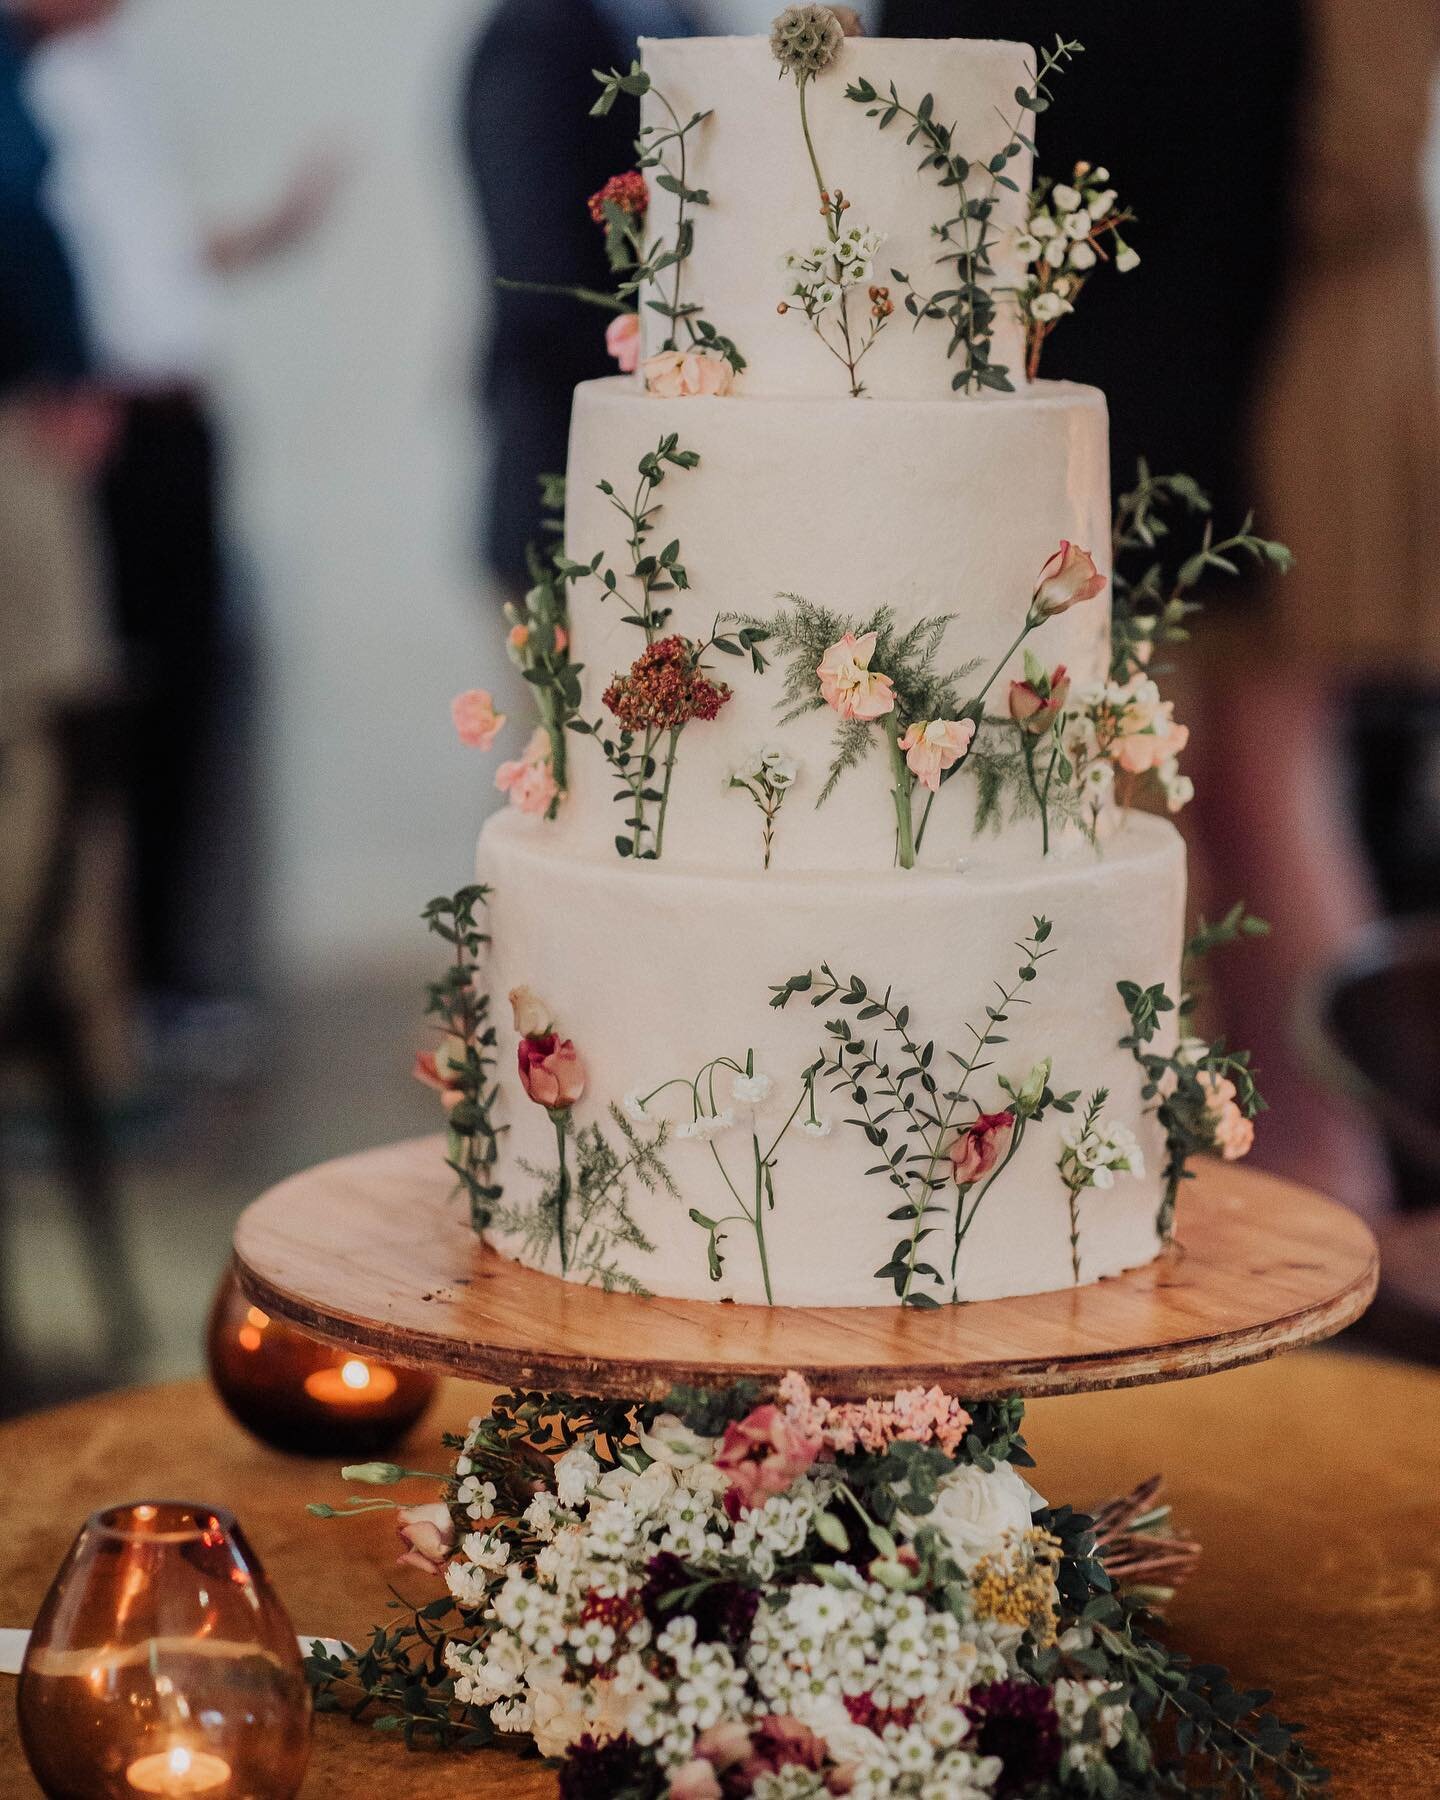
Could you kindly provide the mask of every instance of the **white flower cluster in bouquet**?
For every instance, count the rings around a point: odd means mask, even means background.
[[[1145,1171],[1143,1152],[1133,1132],[1121,1122],[1102,1120],[1069,1126],[1062,1133],[1061,1172],[1068,1185],[1106,1190],[1112,1187],[1117,1173],[1141,1178]]]
[[[1038,1707],[1043,1726],[1078,1764],[1094,1744],[1118,1742],[1119,1726],[1094,1715],[1128,1709],[1073,1680],[1063,1696],[1024,1674],[1024,1646],[1059,1642],[1058,1541],[1032,1526],[1033,1493],[1010,1463],[955,1461],[970,1415],[935,1389],[847,1407],[812,1398],[800,1377],[786,1377],[778,1405],[762,1405],[711,1438],[662,1413],[606,1466],[597,1442],[583,1437],[558,1457],[519,1518],[495,1517],[461,1539],[446,1578],[468,1626],[444,1650],[457,1702],[488,1710],[496,1730],[531,1735],[542,1755],[561,1757],[612,1741],[632,1746],[675,1800],[719,1792],[714,1771],[754,1767],[753,1783],[723,1789],[771,1798],[834,1793],[977,1800],[1004,1787],[1004,1762],[979,1744],[986,1705]],[[920,1489],[900,1483],[900,1506],[888,1529],[869,1519],[846,1460],[900,1442],[933,1457]],[[482,1434],[477,1428],[460,1457],[467,1516],[496,1499],[469,1471]]]

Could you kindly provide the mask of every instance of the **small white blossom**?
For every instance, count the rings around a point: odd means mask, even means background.
[[[556,1493],[562,1505],[574,1507],[580,1505],[599,1476],[599,1464],[582,1444],[576,1444],[563,1454],[554,1465]]]
[[[1023,262],[1028,263],[1036,261],[1041,256],[1042,246],[1040,239],[1028,232],[1017,234],[1014,240],[1014,250]]]
[[[1072,245],[1069,252],[1068,265],[1071,269],[1084,272],[1094,268],[1098,260],[1097,253],[1092,245],[1086,241],[1079,241]]]
[[[1073,214],[1082,204],[1082,197],[1078,189],[1068,184],[1057,184],[1051,191],[1050,198],[1053,205],[1061,214]]]
[[[1055,269],[1061,269],[1066,262],[1070,246],[1066,238],[1058,236],[1050,239],[1045,245],[1044,260],[1046,264]]]
[[[1074,310],[1072,304],[1054,291],[1046,291],[1036,295],[1031,303],[1031,315],[1042,322],[1051,322]]]
[[[1029,223],[1029,232],[1034,238],[1049,239],[1055,237],[1059,229],[1055,220],[1047,212],[1041,211],[1033,215]]]
[[[773,1088],[773,1078],[769,1075],[758,1071],[751,1075],[737,1075],[733,1078],[731,1090],[732,1098],[737,1105],[758,1106],[767,1099]]]
[[[1139,254],[1130,245],[1122,243],[1117,237],[1116,246],[1115,268],[1122,273],[1128,273],[1138,266],[1141,260]]]
[[[727,1107],[712,1115],[703,1115],[676,1127],[675,1138],[707,1142],[732,1128],[737,1121],[733,1109]]]
[[[643,1100],[637,1091],[632,1090],[624,1095],[622,1102],[623,1109],[632,1122],[639,1124],[647,1121],[649,1117]]]
[[[824,1138],[830,1135],[832,1128],[832,1121],[827,1117],[818,1117],[813,1119],[808,1119],[801,1122],[799,1128],[804,1135],[814,1138]]]

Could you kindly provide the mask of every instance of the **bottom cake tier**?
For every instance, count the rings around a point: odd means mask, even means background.
[[[681,1297],[798,1306],[892,1305],[1006,1297],[1093,1281],[1149,1261],[1158,1251],[1165,1143],[1131,1051],[1121,981],[1178,994],[1185,891],[1184,844],[1167,821],[1136,815],[1096,853],[1086,846],[1033,870],[894,871],[847,875],[668,872],[663,865],[579,859],[554,843],[543,823],[508,812],[487,823],[479,847],[479,878],[489,886],[487,980],[496,1001],[500,1191],[487,1236],[505,1255],[578,1281]],[[530,1099],[517,1071],[518,1040],[505,995],[528,988],[584,1067],[584,1094],[563,1114]]]

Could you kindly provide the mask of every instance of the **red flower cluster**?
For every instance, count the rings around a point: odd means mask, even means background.
[[[646,213],[648,205],[648,192],[644,176],[637,171],[628,171],[612,177],[597,191],[588,198],[587,205],[590,216],[596,224],[603,224],[605,220],[604,208],[607,202],[633,217],[641,217]]]
[[[869,1691],[858,1695],[842,1694],[842,1702],[852,1721],[881,1737],[887,1727],[892,1724],[904,1729],[912,1724],[920,1709],[919,1700],[911,1701],[900,1707],[885,1708],[878,1705]]]
[[[681,636],[670,636],[651,644],[636,660],[628,673],[614,678],[602,697],[605,705],[625,729],[634,732],[677,729],[693,719],[713,720],[732,694],[728,684],[709,679],[694,662],[694,647]]]

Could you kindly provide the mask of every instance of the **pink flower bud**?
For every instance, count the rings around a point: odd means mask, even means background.
[[[990,1174],[1010,1147],[1015,1127],[1015,1114],[1009,1110],[995,1114],[978,1116],[954,1141],[948,1150],[957,1185],[967,1186]]]
[[[586,1072],[573,1043],[550,1032],[542,1036],[521,1036],[518,1049],[518,1066],[521,1081],[528,1098],[552,1112],[563,1111],[574,1105],[584,1094],[586,1082]]]
[[[1013,721],[1031,735],[1042,736],[1049,730],[1064,709],[1070,690],[1070,679],[1064,665],[1058,665],[1042,685],[1048,692],[1029,681],[1011,681],[1009,689],[1009,712]]]
[[[1066,540],[1062,540],[1059,548],[1044,565],[1031,602],[1031,613],[1038,620],[1048,619],[1065,611],[1075,604],[1096,597],[1106,586],[1106,577],[1100,574],[1089,552]]]
[[[407,1549],[397,1560],[403,1565],[413,1566],[433,1575],[443,1575],[455,1546],[455,1528],[448,1504],[441,1502],[396,1510],[397,1532]]]

